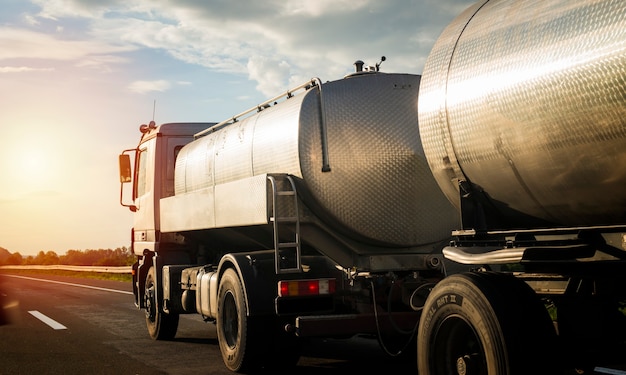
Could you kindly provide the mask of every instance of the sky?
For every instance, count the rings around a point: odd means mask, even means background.
[[[384,54],[387,59],[381,66],[381,71],[420,74],[429,52],[443,28],[475,0],[237,0],[0,0],[0,183],[0,247],[26,256],[49,251],[63,254],[68,250],[107,249],[130,245],[131,211],[119,205],[118,153],[138,145],[140,125],[154,119],[158,123],[182,121],[219,122],[317,76],[323,81],[339,79],[354,70],[353,64],[357,59],[374,66]]]

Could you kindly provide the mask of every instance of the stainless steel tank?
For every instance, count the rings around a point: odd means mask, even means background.
[[[416,246],[446,239],[458,224],[458,214],[438,187],[426,161],[419,138],[416,107],[420,76],[404,74],[364,73],[327,83],[290,98],[196,140],[183,148],[177,159],[175,178],[175,194],[179,195],[267,173],[287,173],[297,177],[300,196],[309,209],[331,228],[341,231],[354,239],[371,242],[384,247]],[[235,196],[226,199],[239,199]]]
[[[494,207],[501,220],[492,220],[491,227],[505,228],[527,223],[534,226],[551,225],[573,226],[626,224],[626,2],[621,0],[572,1],[530,1],[500,0],[483,1],[468,9],[447,27],[436,43],[425,64],[419,96],[419,127],[426,156],[438,183],[451,201],[459,205],[458,181],[466,181]]]

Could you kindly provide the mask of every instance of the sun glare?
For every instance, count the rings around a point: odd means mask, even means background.
[[[14,171],[17,179],[24,188],[29,189],[37,189],[42,187],[45,183],[48,176],[46,162],[44,156],[40,154],[29,153],[28,155],[25,155],[16,163]]]
[[[19,156],[12,159],[10,169],[9,177],[12,181],[11,185],[15,189],[14,193],[20,194],[38,191],[54,190],[56,182],[54,170],[57,169],[55,160],[59,157],[41,148],[30,148],[20,148]]]
[[[59,191],[66,191],[71,176],[77,175],[72,168],[76,166],[71,156],[76,154],[71,137],[67,136],[65,131],[60,131],[60,125],[52,122],[45,122],[47,127],[43,127],[44,120],[32,120],[28,122],[22,118],[14,120],[24,124],[33,122],[31,125],[0,128],[0,174],[4,183],[0,188],[0,199],[9,200],[21,199],[28,195],[35,193]]]
[[[44,169],[44,162],[43,158],[39,155],[30,155],[25,158],[23,165],[23,172],[27,175],[35,176],[40,174]]]

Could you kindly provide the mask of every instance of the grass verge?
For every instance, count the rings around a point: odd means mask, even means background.
[[[36,269],[38,270],[20,269],[0,269],[0,274],[35,275],[37,274],[44,275],[63,276],[81,278],[86,278],[127,282],[132,282],[132,275],[127,274],[96,272],[68,271],[70,270],[44,270]]]

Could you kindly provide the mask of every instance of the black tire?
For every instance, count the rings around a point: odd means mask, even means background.
[[[227,269],[222,276],[220,281],[218,295],[218,309],[216,321],[218,341],[223,360],[228,369],[235,372],[243,372],[255,367],[257,355],[254,343],[255,338],[253,333],[255,326],[248,316],[244,293],[242,285],[236,272],[232,269]]]
[[[556,333],[546,308],[528,285],[510,275],[487,272],[477,273],[467,273],[450,276],[438,283],[429,295],[423,310],[418,330],[417,347],[418,373],[422,375],[476,374],[491,375],[553,374],[557,363]]]
[[[179,314],[167,314],[162,309],[163,301],[157,301],[157,295],[156,272],[154,267],[151,267],[148,272],[145,283],[144,300],[145,305],[146,323],[150,337],[155,340],[170,340],[174,338],[177,331],[179,320]]]

